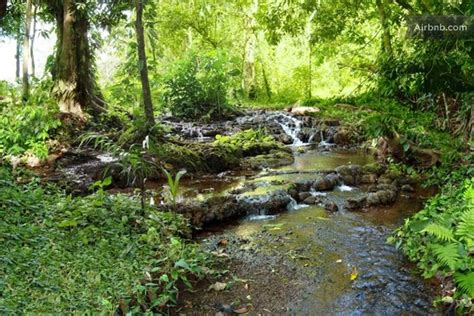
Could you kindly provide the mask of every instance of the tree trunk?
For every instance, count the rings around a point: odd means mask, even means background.
[[[34,78],[35,76],[35,68],[34,49],[34,43],[36,35],[37,27],[37,13],[38,5],[35,5],[34,7],[33,18],[33,28],[31,36],[30,49],[31,69],[31,73]]]
[[[32,0],[27,0],[26,7],[26,13],[24,34],[23,43],[23,55],[22,78],[22,97],[25,102],[29,98],[29,72],[30,54],[29,56],[30,50],[30,30],[31,26],[32,6]]]
[[[242,77],[242,88],[246,97],[250,99],[256,99],[256,72],[255,65],[257,42],[257,37],[254,29],[256,25],[256,20],[255,16],[258,10],[258,0],[254,0],[252,5],[249,11],[247,19],[247,28],[249,33],[244,50],[244,59]]]
[[[59,108],[61,112],[77,115],[83,118],[85,109],[91,112],[95,115],[102,113],[105,109],[105,103],[97,86],[95,77],[93,71],[92,52],[89,43],[88,35],[89,25],[86,14],[74,9],[74,0],[65,0],[58,3],[54,10],[56,14],[57,30],[57,44],[53,77],[55,84],[53,91],[59,103]]]
[[[21,49],[21,40],[19,35],[17,35],[16,42],[16,52],[15,56],[16,62],[16,68],[15,77],[17,81],[20,79],[20,67]]]
[[[143,4],[142,0],[136,0],[136,21],[135,25],[136,29],[137,46],[138,54],[138,65],[140,72],[140,76],[142,88],[142,92],[144,111],[146,123],[148,128],[150,128],[155,124],[154,118],[152,101],[148,73],[147,62],[145,48],[144,31],[142,18],[143,16]]]
[[[7,2],[9,1],[5,0],[0,0],[0,19],[4,17],[6,14],[7,6]]]
[[[387,3],[385,0],[376,0],[376,5],[379,13],[379,17],[381,25],[383,30],[382,37],[382,50],[386,53],[388,57],[392,57],[393,53],[391,43],[391,37],[390,33],[389,28],[386,11]]]
[[[271,100],[272,93],[271,90],[270,84],[269,84],[265,69],[265,64],[264,66],[263,60],[261,64],[262,70],[262,74],[264,83],[267,96],[268,100]]]

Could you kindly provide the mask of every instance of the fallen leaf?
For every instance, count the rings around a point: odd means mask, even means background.
[[[357,279],[358,275],[358,272],[356,268],[354,267],[353,266],[352,271],[350,275],[350,280],[353,281],[356,279]]]
[[[163,165],[165,169],[170,170],[174,169],[174,166],[172,164],[168,163],[164,163]]]
[[[209,290],[221,291],[225,289],[227,287],[227,283],[217,282],[215,283],[210,286],[209,285]]]
[[[221,246],[226,247],[228,243],[228,240],[226,239],[222,239],[218,241],[218,245]]]
[[[234,309],[233,312],[237,314],[244,314],[249,312],[247,311],[249,311],[247,307],[242,307],[238,309]]]
[[[249,285],[247,284],[244,285],[245,290],[248,290],[249,289]]]

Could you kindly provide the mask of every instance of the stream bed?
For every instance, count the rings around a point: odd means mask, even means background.
[[[414,274],[413,269],[394,248],[386,243],[387,236],[410,215],[422,208],[423,202],[431,193],[417,187],[415,192],[409,196],[402,194],[393,205],[373,208],[365,212],[350,212],[341,207],[338,212],[329,212],[319,205],[309,205],[290,203],[287,211],[270,215],[252,211],[250,215],[233,223],[215,225],[198,234],[202,246],[227,258],[230,264],[240,267],[232,271],[240,278],[248,281],[255,290],[252,295],[245,296],[246,291],[238,288],[243,286],[235,285],[223,293],[205,290],[187,303],[196,314],[212,312],[212,305],[226,300],[251,305],[254,314],[333,315],[434,315],[438,311],[431,306],[434,296],[433,286]],[[221,194],[247,182],[267,183],[245,194],[258,195],[279,189],[280,183],[296,181],[315,172],[352,164],[363,165],[372,162],[372,158],[360,152],[350,152],[309,150],[303,153],[296,154],[294,164],[273,170],[266,170],[254,176],[236,176],[233,181],[228,178],[214,190],[207,190],[213,194]],[[330,192],[315,192],[314,195],[330,195],[332,200],[339,204],[348,198],[360,194],[362,189],[341,184]],[[206,191],[206,186],[215,186],[215,181],[194,182],[200,191]],[[193,183],[185,185],[188,196],[193,190]]]

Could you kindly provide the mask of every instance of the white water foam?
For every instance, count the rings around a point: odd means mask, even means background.
[[[336,188],[338,191],[345,192],[353,191],[353,188],[349,186],[342,184],[344,185],[337,186],[337,188]]]
[[[278,216],[274,215],[250,215],[245,218],[248,220],[252,221],[265,220],[269,220],[274,219]]]

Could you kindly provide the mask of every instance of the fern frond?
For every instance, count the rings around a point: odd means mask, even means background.
[[[433,245],[432,248],[436,256],[440,263],[449,267],[449,269],[454,270],[455,270],[460,258],[458,247],[458,244],[454,243],[448,243],[450,244],[442,245]]]
[[[467,273],[456,273],[454,276],[456,282],[461,290],[467,294],[471,297],[474,297],[474,272],[469,272]]]
[[[422,230],[422,232],[426,232],[432,235],[433,235],[442,241],[450,241],[454,240],[453,234],[452,230],[444,226],[434,223],[432,223],[428,225]]]
[[[464,212],[461,216],[461,217],[460,221],[456,230],[456,235],[462,237],[467,237],[471,239],[474,239],[474,209],[470,209],[470,210]]]

